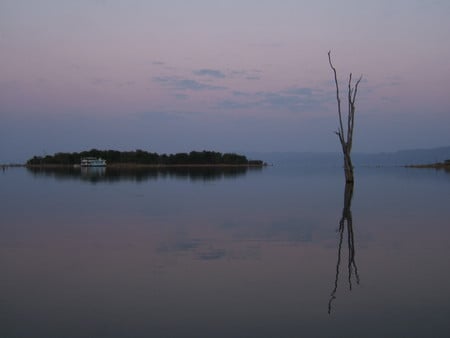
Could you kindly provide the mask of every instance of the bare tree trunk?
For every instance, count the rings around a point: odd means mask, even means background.
[[[344,167],[346,182],[354,182],[353,167],[351,156],[351,152],[353,140],[354,122],[354,117],[356,109],[355,104],[357,92],[359,84],[362,79],[362,76],[357,80],[354,86],[352,86],[352,72],[349,76],[348,87],[348,110],[346,130],[344,130],[344,125],[342,117],[340,93],[339,92],[339,87],[336,70],[331,61],[331,51],[328,51],[328,57],[330,66],[333,71],[336,89],[336,94],[338,110],[339,124],[339,128],[335,133],[338,135],[342,148],[344,159]]]
[[[344,167],[346,182],[351,183],[355,182],[354,181],[353,166],[350,154],[350,152],[346,150],[345,152],[344,150]]]

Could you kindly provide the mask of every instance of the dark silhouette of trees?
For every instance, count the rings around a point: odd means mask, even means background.
[[[209,151],[191,151],[190,153],[160,154],[149,152],[142,150],[128,151],[106,150],[90,149],[92,150],[75,153],[57,153],[52,156],[50,155],[43,157],[36,156],[27,161],[27,165],[70,165],[79,164],[82,157],[95,157],[105,159],[108,164],[128,164],[151,165],[263,165],[263,162],[258,160],[248,160],[246,156],[233,153],[224,153]]]
[[[348,109],[346,129],[344,126],[341,108],[341,102],[337,74],[336,70],[331,61],[331,50],[328,53],[328,58],[330,66],[333,71],[336,89],[337,104],[339,121],[339,128],[335,133],[338,135],[341,145],[344,157],[344,163],[345,177],[347,182],[354,182],[353,167],[351,156],[352,145],[353,141],[354,119],[356,109],[355,104],[358,87],[362,79],[362,74],[353,86],[352,81],[352,73],[349,74],[348,87]]]

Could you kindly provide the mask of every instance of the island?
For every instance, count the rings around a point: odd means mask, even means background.
[[[82,159],[89,158],[95,158],[105,160],[108,167],[139,167],[186,166],[256,166],[261,167],[267,164],[260,160],[249,160],[246,156],[233,153],[223,153],[212,151],[192,151],[188,153],[162,154],[141,150],[127,151],[90,149],[92,150],[86,151],[69,153],[59,152],[53,155],[39,156],[35,156],[27,161],[26,166],[31,167],[42,167],[75,166],[80,165]]]
[[[448,159],[443,162],[439,162],[430,164],[409,165],[405,166],[408,168],[430,168],[440,170],[444,170],[450,172],[450,159]]]

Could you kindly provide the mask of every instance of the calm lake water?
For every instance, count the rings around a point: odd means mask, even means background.
[[[450,173],[425,169],[385,168],[357,168],[352,204],[344,208],[344,174],[341,168],[314,168],[273,166],[258,170],[233,170],[119,171],[105,170],[35,171],[19,168],[0,171],[0,337],[278,337],[450,337]],[[339,228],[344,209],[352,224]]]

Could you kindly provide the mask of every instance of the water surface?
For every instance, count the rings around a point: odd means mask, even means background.
[[[395,168],[358,168],[350,209],[353,228],[345,227],[339,231],[339,222],[343,216],[345,184],[341,168],[326,168],[275,166],[257,170],[161,170],[139,171],[87,170],[53,171],[10,169],[0,172],[1,203],[0,242],[0,337],[361,337],[450,337],[450,192],[450,174],[434,170]]]

